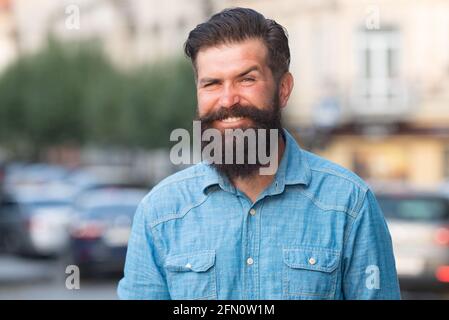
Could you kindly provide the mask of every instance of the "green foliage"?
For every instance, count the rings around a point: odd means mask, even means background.
[[[23,57],[7,69],[0,79],[0,143],[13,149],[20,145],[29,150],[36,150],[64,143],[89,144],[153,148],[170,146],[169,135],[174,128],[190,128],[196,105],[193,75],[189,63],[183,59],[177,59],[128,71],[122,71],[113,66],[98,47],[90,43],[78,44],[61,44],[50,40],[48,47],[35,55]]]

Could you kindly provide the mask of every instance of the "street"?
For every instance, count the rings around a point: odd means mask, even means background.
[[[66,280],[69,275],[65,273],[66,266],[60,260],[39,259],[23,258],[4,254],[0,254],[0,300],[22,299],[37,300],[55,300],[59,299],[66,300],[114,300],[118,299],[116,295],[116,287],[120,276],[110,277],[102,277],[98,279],[84,279],[80,276],[80,289],[67,289],[66,284]],[[438,294],[430,292],[402,292],[402,299],[449,299],[449,294]]]
[[[65,267],[60,261],[54,260],[40,260],[4,255],[0,255],[0,300],[19,299],[24,299],[37,300],[41,299],[48,300],[60,299],[67,300],[112,300],[117,299],[116,292],[117,281],[119,277],[113,278],[103,278],[98,280],[90,279],[83,280],[81,275],[80,282],[80,289],[66,289],[66,279],[69,275],[65,273]]]

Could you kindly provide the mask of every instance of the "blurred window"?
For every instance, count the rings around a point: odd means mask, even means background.
[[[15,201],[10,197],[6,195],[2,195],[4,196],[0,197],[0,210],[5,209],[3,208],[8,208],[12,207],[17,206],[17,202]]]
[[[361,67],[361,77],[368,81],[370,81],[372,86],[371,90],[380,89],[385,90],[385,87],[380,88],[376,88],[376,85],[380,87],[381,81],[385,82],[389,80],[398,77],[399,61],[398,62],[399,46],[399,33],[398,28],[390,27],[377,30],[370,30],[364,29],[359,34],[358,43]]]
[[[151,29],[152,35],[156,37],[160,36],[161,30],[161,28],[159,24],[155,23],[152,27]]]
[[[420,221],[440,221],[449,219],[449,208],[447,200],[438,198],[412,198],[402,199],[378,196],[379,205],[380,205],[386,218],[390,218],[403,220]]]
[[[449,146],[446,146],[444,153],[444,177],[448,179],[449,179]]]
[[[15,215],[18,211],[18,205],[16,201],[12,198],[7,195],[3,195],[3,197],[0,197],[0,220],[2,220],[6,218],[6,217],[10,217],[11,215]]]
[[[358,60],[358,75],[353,94],[355,99],[354,104],[355,111],[359,111],[363,113],[370,112],[396,112],[391,109],[398,111],[404,107],[403,105],[406,95],[404,86],[400,78],[400,33],[399,29],[393,26],[386,26],[380,29],[376,29],[372,30],[364,28],[358,30],[356,38],[356,56]]]

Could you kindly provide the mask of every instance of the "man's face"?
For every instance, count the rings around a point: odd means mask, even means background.
[[[199,51],[196,62],[197,74],[197,87],[198,113],[199,119],[211,119],[210,127],[222,130],[253,127],[260,127],[255,121],[260,117],[262,121],[280,109],[274,96],[278,94],[272,73],[267,63],[268,50],[262,41],[258,39],[250,39],[237,43],[227,44],[206,48]]]
[[[197,72],[198,118],[201,122],[202,133],[211,128],[222,131],[222,149],[221,156],[217,156],[220,162],[214,162],[214,167],[232,179],[238,177],[244,178],[254,175],[262,165],[259,161],[251,162],[250,156],[266,150],[262,146],[271,147],[269,129],[276,129],[278,133],[281,128],[279,91],[267,63],[267,50],[262,41],[253,39],[238,43],[202,49],[197,55]],[[256,141],[251,142],[226,135],[226,131],[237,129],[245,130],[250,128],[257,131]],[[231,147],[232,151],[231,162],[226,161],[226,154]],[[202,144],[203,150],[208,145],[207,141]],[[239,155],[243,158],[243,162],[238,162]],[[277,154],[272,156],[277,160]],[[277,143],[277,136],[273,143]]]

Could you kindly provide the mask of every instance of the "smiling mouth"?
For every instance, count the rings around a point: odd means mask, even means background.
[[[225,123],[232,123],[240,121],[244,119],[243,117],[230,117],[220,120]]]

